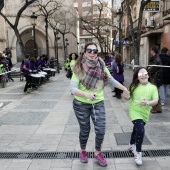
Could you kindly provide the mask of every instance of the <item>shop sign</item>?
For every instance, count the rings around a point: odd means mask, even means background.
[[[160,8],[160,0],[151,0],[151,2],[150,2],[146,5],[145,6],[143,11],[146,12],[159,12]]]

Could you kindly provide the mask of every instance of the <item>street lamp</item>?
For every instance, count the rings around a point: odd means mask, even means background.
[[[34,11],[30,17],[31,19],[31,23],[33,26],[33,30],[34,44],[34,57],[35,57],[37,52],[36,51],[36,43],[35,32],[35,28],[37,20],[37,16],[36,15]]]
[[[106,29],[107,43],[106,41],[107,45],[107,51],[108,53],[109,43],[108,42],[108,38],[110,34],[110,30],[108,29]]]
[[[60,72],[58,58],[58,39],[59,41],[60,37],[58,37],[59,32],[55,29],[54,31],[55,43],[55,55],[57,66],[57,72],[59,73]]]
[[[77,54],[79,54],[79,42],[77,42]]]
[[[123,15],[121,8],[119,8],[116,14],[117,14],[117,20],[119,23],[119,53],[123,52],[122,51],[122,31],[121,24],[122,20],[121,22],[122,18],[122,13]]]
[[[66,37],[65,42],[65,61],[66,59],[66,55],[68,55],[67,45],[68,46],[69,45],[68,40]]]

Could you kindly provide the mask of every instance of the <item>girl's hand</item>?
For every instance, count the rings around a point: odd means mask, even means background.
[[[149,106],[149,102],[145,100],[141,102],[140,105],[143,106]]]
[[[130,97],[130,93],[125,86],[125,89],[123,91],[123,97],[125,97],[127,99],[131,98]]]
[[[96,98],[97,96],[97,94],[95,93],[86,93],[85,96],[87,99],[88,100],[92,100]]]

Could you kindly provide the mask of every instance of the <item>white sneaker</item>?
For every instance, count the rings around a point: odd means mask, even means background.
[[[142,165],[142,152],[136,152],[135,156],[134,154],[136,164],[141,165]]]
[[[0,107],[4,106],[3,105],[3,103],[0,103]]]
[[[136,145],[134,144],[130,145],[132,144],[129,144],[128,150],[134,154],[136,153]]]

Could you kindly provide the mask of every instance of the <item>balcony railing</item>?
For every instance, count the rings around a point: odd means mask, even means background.
[[[138,19],[134,21],[133,24],[133,30],[136,31],[138,26]],[[130,36],[130,26],[131,25],[127,26],[126,31],[126,37]]]
[[[170,9],[165,10],[167,11],[163,11],[163,17],[167,17],[165,16],[170,15]]]

